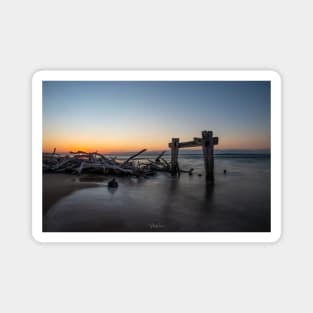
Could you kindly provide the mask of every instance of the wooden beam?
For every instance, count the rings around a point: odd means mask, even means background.
[[[202,145],[202,138],[196,137],[194,137],[194,142],[196,142],[200,145]]]
[[[200,145],[202,145],[198,143],[193,141],[188,141],[190,142],[183,142],[179,144],[179,148],[183,148],[196,147]]]
[[[179,138],[172,138],[171,149],[171,171],[173,176],[179,174],[178,156],[179,148]]]
[[[201,138],[194,138],[194,140],[192,141],[183,142],[179,143],[178,149],[179,148],[188,148],[193,147],[202,146],[203,143],[202,142],[203,139]],[[216,145],[218,144],[218,137],[213,137],[213,144]],[[172,148],[172,143],[170,143],[168,144],[169,148]]]
[[[178,149],[179,148],[183,148],[197,146],[197,143],[195,146],[193,141],[188,141],[190,142],[185,142],[179,143]],[[174,146],[172,145],[174,144],[170,143],[168,144],[169,148],[171,148]]]
[[[211,131],[203,131],[202,134],[202,146],[204,162],[205,169],[206,175],[206,180],[212,182],[213,182],[214,178],[213,169],[214,169],[213,158],[213,149],[214,145],[213,140],[213,132]]]

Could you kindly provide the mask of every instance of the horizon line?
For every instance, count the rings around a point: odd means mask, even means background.
[[[256,148],[258,149],[250,148],[224,148],[218,149],[220,148],[215,148],[214,151],[239,151],[237,152],[244,151],[265,151],[270,152],[272,148]],[[129,150],[111,151],[91,150],[93,151],[87,150],[83,152],[89,153],[93,153],[95,152],[103,154],[107,154],[126,153],[135,153],[139,151],[138,149],[136,150]],[[153,152],[160,152],[165,151],[170,153],[171,149],[154,149],[152,150],[147,150],[142,153]],[[201,148],[195,149],[181,148],[180,152],[189,151],[201,151]],[[73,151],[57,151],[56,149],[55,153],[70,153]],[[44,150],[41,152],[46,153],[53,153],[53,151],[46,151]],[[79,152],[79,149],[75,150]]]

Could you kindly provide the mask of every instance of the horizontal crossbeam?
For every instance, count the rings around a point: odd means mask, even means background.
[[[193,147],[202,146],[204,140],[206,139],[198,138],[194,138],[194,140],[192,141],[178,143],[178,148],[188,148]],[[218,137],[213,137],[213,145],[218,145]],[[170,143],[168,144],[169,148],[172,148],[172,143]]]

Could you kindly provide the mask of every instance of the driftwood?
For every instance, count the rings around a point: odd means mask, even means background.
[[[163,155],[165,154],[166,150],[164,151],[162,151],[155,160],[155,162],[159,162]]]
[[[56,149],[54,149],[53,153],[43,153],[43,172],[80,174],[85,173],[96,173],[112,175],[129,175],[139,177],[146,177],[154,174],[159,171],[166,172],[171,172],[171,165],[163,157],[166,151],[164,151],[154,160],[143,158],[136,158],[141,154],[146,151],[146,148],[132,155],[124,161],[116,158],[109,157],[97,152],[98,151],[89,153],[84,151],[79,150],[75,152],[72,151],[68,154],[63,155],[56,153]],[[183,171],[190,173],[191,171]]]
[[[119,161],[115,158],[110,158],[97,152],[98,151],[89,153],[84,151],[72,151],[68,154],[65,155],[57,154],[55,148],[53,153],[43,153],[43,172],[66,173],[78,174],[85,173],[97,173],[119,175],[133,175],[137,177],[152,175],[158,170],[167,170],[167,165],[145,162],[136,161],[137,156],[146,151],[146,148],[131,156],[125,161]]]
[[[142,150],[135,154],[129,157],[123,164],[127,164],[128,162],[136,157],[146,151],[146,149],[142,149]]]

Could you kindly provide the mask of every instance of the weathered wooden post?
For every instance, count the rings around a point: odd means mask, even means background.
[[[172,138],[171,149],[171,171],[173,176],[179,174],[180,174],[178,162],[178,158],[179,144],[179,138]]]
[[[202,131],[202,146],[204,162],[205,169],[206,175],[206,180],[212,182],[214,181],[214,159],[213,155],[214,149],[213,150],[214,145],[213,138],[213,132],[211,131]]]

